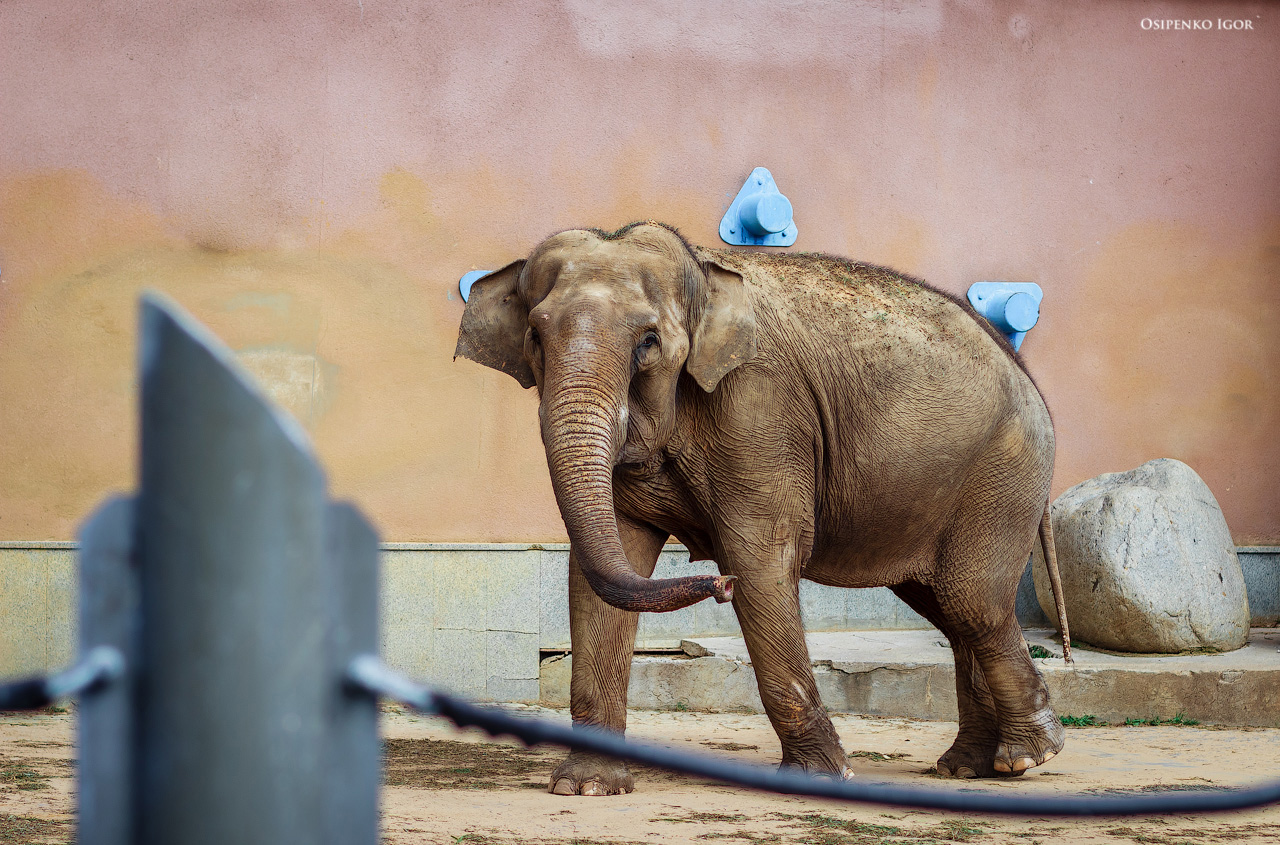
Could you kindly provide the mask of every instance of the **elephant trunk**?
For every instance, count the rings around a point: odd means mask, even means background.
[[[679,609],[711,596],[721,603],[732,599],[732,576],[704,575],[652,581],[634,572],[621,543],[614,507],[612,472],[626,434],[625,409],[625,381],[614,390],[601,385],[598,371],[591,375],[579,369],[571,381],[548,378],[541,409],[543,436],[554,491],[579,565],[594,592],[609,604],[627,611],[665,612]]]

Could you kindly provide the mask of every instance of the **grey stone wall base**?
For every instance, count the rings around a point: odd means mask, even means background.
[[[1252,627],[1280,627],[1280,546],[1255,546],[1251,547],[1237,547],[1237,555],[1240,561],[1247,589]]]
[[[381,650],[387,663],[415,678],[487,701],[537,702],[547,670],[538,667],[541,653],[569,648],[566,584],[568,549],[564,545],[394,543],[381,546]],[[50,672],[71,664],[78,635],[76,546],[72,543],[0,543],[0,679]],[[801,589],[803,619],[809,632],[886,629],[931,633],[931,627],[886,589],[842,590],[804,582]],[[731,606],[704,602],[674,613],[642,615],[638,640],[640,650],[677,649],[683,639],[739,635]],[[1275,625],[1280,617],[1280,547],[1248,547],[1239,549],[1255,625]],[[879,699],[838,675],[819,681],[833,702],[846,699],[870,713]],[[712,571],[711,563],[690,563],[683,549],[671,545],[661,556],[658,573],[665,576]],[[1018,618],[1025,627],[1050,627],[1040,611],[1028,574],[1018,594]],[[940,701],[950,684],[929,682],[928,699]],[[708,686],[703,701],[723,700],[717,688]],[[669,671],[664,664],[640,670],[661,674]],[[650,706],[669,706],[663,698]],[[723,681],[733,687],[741,681]]]
[[[77,613],[77,552],[74,544],[64,543],[52,548],[22,544],[0,547],[0,678],[14,678],[41,674],[70,665],[73,659],[78,636]]]
[[[1127,719],[1173,718],[1179,714],[1206,724],[1280,728],[1280,656],[1280,629],[1254,629],[1247,647],[1227,654],[1145,657],[1116,656],[1078,648],[1074,667],[1052,658],[1036,661],[1050,690],[1052,705],[1059,715],[1090,716],[1120,726]],[[839,651],[842,635],[810,636],[815,676],[825,706],[830,712],[937,720],[956,720],[954,669],[949,649],[940,648],[936,631],[850,633],[851,646]],[[763,712],[752,671],[739,638],[698,641],[690,650],[706,657],[638,655],[633,661],[627,706],[638,709],[726,712]],[[560,655],[543,660],[540,674],[541,704],[552,707],[567,707],[572,656]],[[1048,630],[1026,631],[1028,642],[1059,654],[1061,649]],[[896,642],[892,650],[880,646]]]

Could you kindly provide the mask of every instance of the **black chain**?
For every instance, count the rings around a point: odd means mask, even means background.
[[[571,727],[541,719],[516,716],[417,684],[390,670],[372,655],[355,658],[348,671],[347,686],[355,692],[392,699],[423,713],[445,717],[461,728],[478,727],[492,736],[512,736],[528,745],[553,744],[764,791],[854,802],[963,812],[1029,816],[1128,816],[1226,812],[1280,803],[1280,780],[1251,787],[1135,795],[1099,795],[1084,793],[1050,796],[998,795],[971,788],[942,789],[870,782],[843,781],[792,770],[780,770],[706,754],[694,754],[626,740],[620,734],[579,726]],[[58,699],[93,691],[123,676],[124,659],[114,648],[94,648],[79,665],[57,675],[0,685],[0,710],[30,710],[44,708]]]
[[[1054,796],[998,795],[967,787],[943,789],[841,780],[755,765],[706,754],[693,754],[626,740],[619,734],[578,726],[570,727],[539,719],[513,716],[412,682],[383,666],[375,657],[356,658],[349,671],[349,682],[366,692],[395,700],[424,713],[443,716],[459,727],[478,727],[493,736],[509,735],[529,745],[554,744],[770,792],[856,802],[942,810],[1024,816],[1129,816],[1223,812],[1280,803],[1280,781],[1244,788],[1120,796],[1082,793]]]
[[[115,680],[123,675],[125,666],[123,656],[118,650],[108,646],[99,646],[90,650],[81,662],[70,668],[52,676],[32,678],[0,685],[0,711],[14,711],[37,710],[48,706],[60,699],[74,696],[90,691]]]

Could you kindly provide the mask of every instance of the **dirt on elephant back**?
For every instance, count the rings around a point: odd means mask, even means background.
[[[382,794],[382,842],[391,845],[438,842],[447,845],[621,845],[625,843],[705,843],[717,841],[790,845],[941,845],[945,843],[1139,843],[1154,845],[1207,845],[1220,842],[1280,843],[1280,807],[1235,814],[1123,819],[1024,819],[920,811],[771,795],[646,768],[633,769],[638,787],[629,795],[598,798],[564,798],[546,793],[547,775],[564,752],[490,740],[476,732],[458,732],[439,720],[388,708],[383,716],[385,773]],[[1280,729],[1219,729],[1187,725],[1070,728],[1064,753],[1020,779],[979,782],[944,781],[932,773],[933,762],[954,737],[955,723],[838,716],[832,717],[859,778],[1006,794],[1124,794],[1234,787],[1280,776]],[[0,845],[74,841],[73,714],[0,715]],[[632,712],[630,733],[635,737],[763,765],[776,761],[781,751],[765,716],[675,712]],[[564,711],[518,708],[521,712],[568,721]]]

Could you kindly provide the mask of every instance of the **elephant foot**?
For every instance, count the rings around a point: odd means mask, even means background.
[[[943,777],[965,779],[1021,776],[1028,767],[1001,769],[998,760],[1000,744],[998,737],[985,731],[972,730],[957,739],[950,749],[939,758],[936,764],[937,773]]]
[[[958,738],[951,748],[938,759],[936,766],[939,776],[961,779],[1020,776],[1033,767],[1048,762],[1063,748],[1066,731],[1051,710],[1045,709],[1036,714],[1029,724],[1010,730],[1002,729],[1000,737]]]
[[[1001,740],[996,749],[993,765],[996,772],[1008,775],[1017,775],[1031,768],[1049,761],[1063,748],[1065,740],[1065,729],[1052,710],[1046,708],[1037,712],[1028,723],[1011,730],[1002,729]]]
[[[1020,749],[1011,749],[1002,744],[999,753],[1004,756],[998,756],[993,762],[993,766],[998,774],[1013,776],[1019,776],[1029,769],[1047,762],[1056,756],[1057,751],[1046,751],[1037,757]]]
[[[955,744],[937,760],[936,767],[939,776],[950,778],[969,779],[984,777],[996,777],[999,773],[993,765],[993,743],[963,743],[958,739]]]
[[[574,752],[559,765],[550,776],[548,790],[551,794],[592,796],[615,795],[633,792],[634,779],[623,761],[597,755]]]
[[[855,776],[847,764],[847,757],[838,742],[832,747],[811,749],[805,754],[788,753],[785,749],[779,770],[798,770],[806,772],[814,777],[829,778],[833,780],[848,780]]]
[[[807,769],[787,763],[781,763],[778,768],[778,772],[797,771],[806,771],[813,777],[817,779],[835,781],[848,781],[855,778],[855,772],[846,765],[838,772],[812,768]]]

